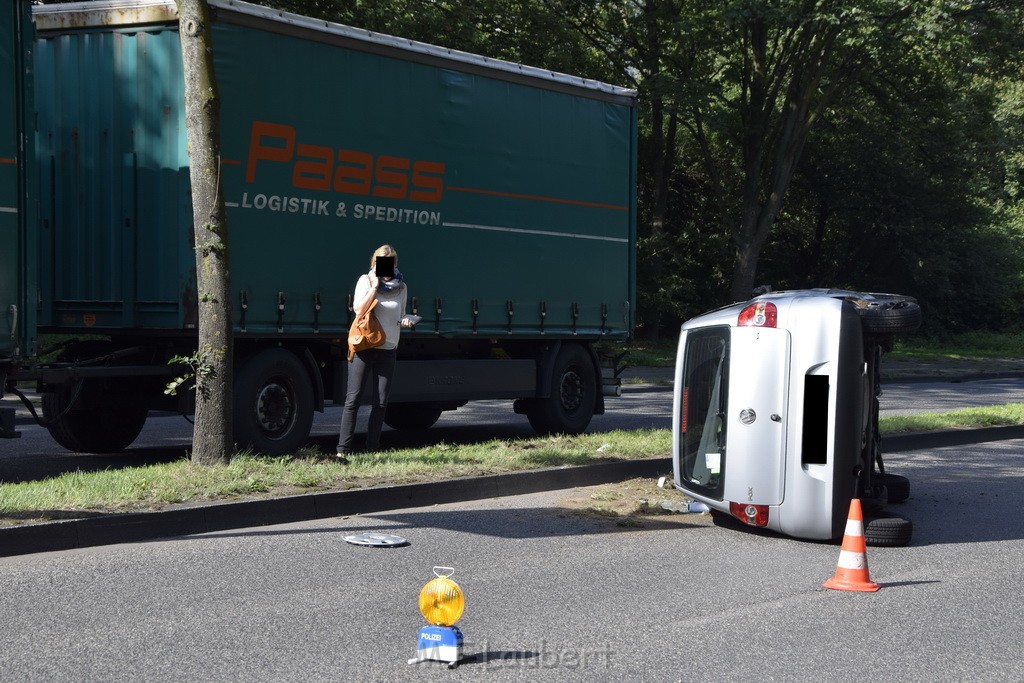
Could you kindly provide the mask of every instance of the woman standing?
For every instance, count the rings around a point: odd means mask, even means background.
[[[404,315],[407,299],[407,288],[397,267],[397,253],[391,245],[383,245],[372,254],[369,272],[361,276],[356,283],[353,301],[353,309],[357,317],[367,310],[375,298],[379,302],[372,312],[385,332],[385,341],[381,346],[356,352],[349,365],[347,391],[342,417],[336,456],[344,461],[351,452],[356,419],[366,378],[372,374],[375,382],[372,393],[373,399],[369,420],[365,451],[379,451],[379,440],[395,365],[401,327],[412,327],[411,320]]]

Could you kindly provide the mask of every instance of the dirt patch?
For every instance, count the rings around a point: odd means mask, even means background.
[[[710,515],[706,512],[689,512],[688,505],[694,500],[674,488],[670,475],[663,480],[643,478],[632,479],[621,482],[569,490],[560,502],[561,506],[572,514],[607,520],[619,526],[643,527],[655,524],[660,526],[667,523],[692,524],[704,519],[710,524]],[[659,480],[664,484],[659,487]]]

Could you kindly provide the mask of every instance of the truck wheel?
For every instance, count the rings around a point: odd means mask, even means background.
[[[865,545],[880,547],[901,547],[909,545],[912,537],[912,521],[889,515],[883,513],[876,516],[866,516],[864,526]]]
[[[566,344],[561,348],[555,362],[552,376],[551,395],[547,398],[536,399],[527,413],[530,424],[540,434],[580,434],[587,428],[593,415],[597,388],[595,371],[592,359],[584,348],[575,344]]]
[[[42,397],[43,416],[50,434],[59,445],[73,452],[92,453],[110,453],[123,451],[135,441],[147,420],[149,404],[135,380],[100,378],[62,383],[53,391],[45,392]],[[62,363],[72,363],[100,358],[116,351],[117,347],[104,340],[73,341],[56,359]]]
[[[397,430],[418,431],[428,429],[436,423],[442,413],[441,409],[427,405],[412,403],[399,403],[393,404],[389,403],[385,411],[384,421],[390,427]]]
[[[59,445],[73,452],[92,453],[110,453],[123,451],[135,441],[144,426],[148,413],[147,404],[135,393],[109,380],[81,380],[62,384],[58,390],[44,393],[42,397],[43,416],[50,434]],[[103,406],[76,409],[71,403],[90,397],[102,396],[102,399],[88,400],[89,405],[96,400],[102,400]]]
[[[235,442],[241,448],[250,448],[259,453],[275,456],[292,454],[305,445],[308,439],[313,420],[313,390],[311,381],[301,361],[289,351],[278,347],[260,352],[244,361],[235,380],[233,416]]]

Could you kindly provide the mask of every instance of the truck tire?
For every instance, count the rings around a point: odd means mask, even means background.
[[[528,421],[538,434],[580,434],[586,429],[592,418],[596,399],[597,383],[594,364],[588,351],[578,344],[564,344],[560,350],[553,366],[550,397],[535,399],[527,412]]]
[[[307,443],[313,420],[313,390],[310,378],[300,359],[283,348],[270,348],[250,357],[241,364],[235,380],[233,414],[235,441],[239,448],[249,448],[258,453],[275,456],[293,454]]]
[[[121,383],[111,380],[80,380],[63,384],[55,391],[46,392],[42,396],[43,415],[49,432],[57,443],[70,451],[84,453],[113,453],[123,451],[135,441],[144,426],[148,413],[147,403]],[[78,401],[83,395],[102,396],[103,406],[76,409],[71,403]]]
[[[60,385],[55,390],[43,393],[42,400],[43,415],[48,431],[57,443],[70,451],[85,453],[111,453],[123,451],[135,441],[144,426],[148,413],[148,405],[135,382],[129,379],[97,378],[67,382]],[[90,362],[116,352],[117,347],[104,340],[76,340],[61,352],[57,359],[61,363]]]
[[[387,425],[396,430],[411,431],[420,431],[428,429],[436,423],[442,413],[441,409],[428,405],[413,403],[389,403],[386,408],[384,420]]]

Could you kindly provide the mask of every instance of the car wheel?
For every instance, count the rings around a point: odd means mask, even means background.
[[[880,514],[876,516],[870,516],[865,518],[864,532],[866,545],[878,547],[902,547],[910,544],[913,529],[911,521],[891,515]]]
[[[887,492],[887,503],[901,503],[907,500],[910,494],[910,484],[909,479],[903,476],[891,474],[882,475],[878,475]]]
[[[862,321],[863,330],[866,334],[874,336],[894,336],[912,333],[920,327],[922,320],[922,312],[918,303],[911,298],[895,295],[873,294],[869,297],[853,300]]]

